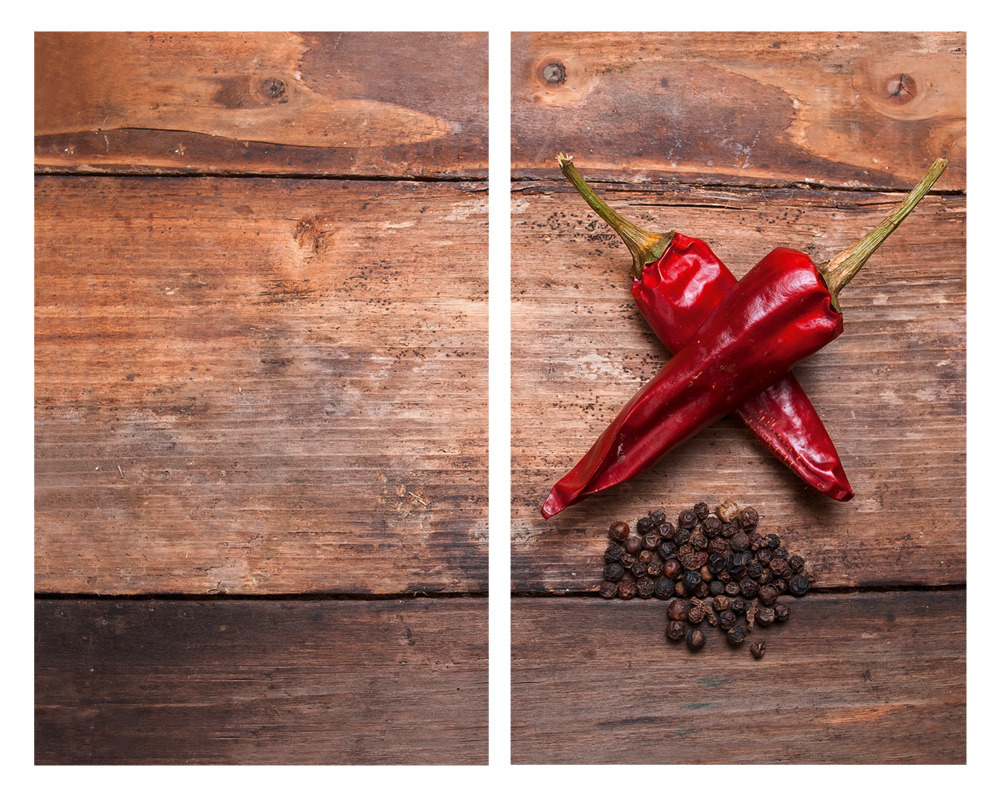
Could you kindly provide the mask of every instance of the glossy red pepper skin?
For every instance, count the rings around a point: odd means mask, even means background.
[[[636,393],[581,461],[554,486],[541,511],[545,519],[593,494],[627,480],[652,465],[673,448],[732,411],[784,376],[795,364],[835,339],[843,330],[843,319],[820,272],[806,254],[783,247],[772,251],[731,288],[688,341],[650,382]]]
[[[693,336],[702,323],[737,283],[736,278],[703,241],[675,233],[660,258],[644,267],[641,276],[633,280],[632,292],[638,309],[660,341],[672,352],[678,352]],[[804,481],[832,499],[849,501],[854,495],[835,447],[815,409],[795,377],[789,374],[739,406],[736,412],[747,426],[768,449]]]

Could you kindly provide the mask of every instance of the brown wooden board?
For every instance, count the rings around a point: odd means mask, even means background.
[[[948,157],[953,164],[939,185],[945,189],[964,189],[966,169],[966,37],[964,33],[836,33],[544,32],[512,35],[512,167],[516,177],[550,177],[558,174],[553,157],[560,150],[576,155],[597,177],[638,182],[671,176],[688,183],[807,183],[820,185],[896,189],[912,185],[936,157]]]
[[[964,763],[966,753],[965,634],[965,591],[909,591],[808,597],[794,602],[789,620],[750,634],[768,645],[764,658],[755,662],[746,646],[733,650],[714,629],[706,627],[708,642],[698,654],[665,640],[665,603],[656,600],[608,601],[575,598],[515,599],[512,610],[512,761],[517,764],[532,763]]]
[[[484,184],[203,178],[54,177],[36,179],[35,365],[36,591],[112,594],[171,593],[396,593],[481,591],[487,586],[487,341],[486,194]]]
[[[37,601],[35,618],[36,762],[40,764],[427,764],[485,764],[487,748],[487,600],[481,599],[389,601]]]
[[[552,485],[579,460],[631,395],[656,373],[668,357],[634,307],[628,273],[631,260],[624,246],[567,184],[515,184],[512,255],[512,558],[514,591],[550,592],[594,590],[599,582],[608,524],[620,518],[630,521],[656,507],[675,513],[702,499],[715,503],[727,498],[758,507],[764,528],[778,532],[813,565],[820,586],[962,585],[965,580],[965,202],[963,196],[929,196],[842,293],[846,332],[795,370],[834,439],[857,496],[849,503],[836,503],[808,487],[775,460],[738,421],[727,417],[675,450],[644,474],[544,521],[539,510]],[[639,190],[608,184],[599,189],[614,208],[646,229],[679,231],[705,239],[738,277],[776,245],[805,250],[820,264],[876,225],[903,195],[850,191],[703,188],[652,185]],[[586,178],[590,164],[581,157],[579,167]]]
[[[485,177],[487,170],[487,37],[485,33],[284,33],[59,33],[35,34],[35,160],[39,170],[86,172],[178,172],[439,177]]]

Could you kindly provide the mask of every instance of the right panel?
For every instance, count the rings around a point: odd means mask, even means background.
[[[965,35],[961,33],[732,34],[518,33],[512,38],[512,756],[514,763],[953,763],[965,761]],[[643,230],[697,238],[739,279],[777,246],[803,251],[819,268],[880,224],[938,157],[950,166],[907,220],[841,294],[844,333],[795,366],[793,373],[817,420],[778,404],[753,434],[740,407],[686,438],[645,470],[543,520],[541,509],[554,485],[576,465],[621,410],[683,347],[667,347],[647,322],[651,310],[633,297],[632,255],[561,173],[555,155],[564,152],[601,201]],[[832,499],[802,463],[834,450],[855,495],[849,502]],[[793,415],[810,432],[831,441],[788,440],[789,469],[757,439],[787,428]],[[759,378],[754,362],[797,339],[771,332],[735,368],[737,388]],[[628,463],[634,440],[614,440],[607,471]],[[675,303],[703,301],[706,283],[693,278]],[[726,500],[758,513],[730,518]],[[689,405],[719,390],[712,384],[686,398]]]

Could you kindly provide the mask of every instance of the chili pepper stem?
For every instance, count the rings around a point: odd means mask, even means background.
[[[573,164],[572,157],[559,153],[556,158],[562,172],[596,213],[614,229],[625,243],[633,257],[632,275],[636,279],[640,278],[644,267],[660,258],[674,236],[674,232],[655,234],[646,231],[626,220],[604,203],[584,180]]]
[[[947,167],[947,160],[938,158],[903,202],[876,228],[819,269],[829,289],[833,302],[833,307],[839,311],[839,293],[861,269],[868,259],[909,214],[926,194]]]

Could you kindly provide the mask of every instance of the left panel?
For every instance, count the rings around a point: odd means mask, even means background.
[[[58,34],[36,36],[35,415],[36,763],[486,763],[487,751],[487,36],[479,33]]]

